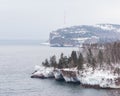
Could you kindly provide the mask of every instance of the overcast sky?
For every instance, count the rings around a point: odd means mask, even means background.
[[[41,39],[47,40],[50,32],[53,30],[67,26],[81,25],[83,24],[85,25],[90,24],[105,23],[109,23],[120,24],[120,0],[0,0],[0,39],[8,39],[6,40],[13,39],[26,39],[39,40],[43,40]],[[64,16],[65,18],[65,25],[64,22]]]

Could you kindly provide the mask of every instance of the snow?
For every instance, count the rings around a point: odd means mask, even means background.
[[[115,31],[120,32],[120,28]]]
[[[50,39],[53,39],[61,37],[60,35],[55,35]]]
[[[99,37],[95,36],[93,36],[90,38],[99,39]]]
[[[54,31],[50,33],[52,33],[52,34],[56,35],[60,34],[55,31]]]
[[[65,68],[61,70],[68,71],[77,71],[77,67],[73,68]]]
[[[89,39],[93,39],[98,40],[100,38],[96,36],[93,36],[91,37],[87,38],[89,37],[81,38],[74,38],[71,40],[83,41],[83,42]]]
[[[93,71],[93,69],[91,68],[86,68],[86,69],[78,74],[77,74],[80,81],[84,86],[84,84],[87,85],[94,85],[92,86],[97,85],[98,85],[103,88],[120,88],[120,85],[116,85],[115,83],[115,79],[119,78],[118,75],[116,75],[109,70],[103,70],[97,69]]]
[[[74,33],[78,34],[79,33],[84,34],[88,32],[89,31],[81,30],[77,30],[79,31],[71,32],[69,33]]]
[[[54,77],[55,77],[56,80],[60,80],[64,78],[65,81],[68,82],[75,82],[73,83],[79,82],[83,85],[88,85],[92,86],[97,85],[101,87],[102,88],[120,88],[120,80],[116,80],[120,78],[120,75],[114,73],[114,69],[110,70],[112,69],[103,68],[105,69],[101,68],[96,68],[94,71],[93,68],[89,66],[89,68],[87,64],[84,64],[84,70],[80,71],[77,70],[77,66],[76,68],[70,68],[56,69],[58,68],[54,69],[53,67],[47,67],[47,68],[45,67],[36,65],[35,68],[35,73],[34,71],[33,76],[43,76],[47,78]],[[115,68],[118,67],[119,64],[113,64],[116,65]]]
[[[116,79],[120,78],[119,77],[118,74],[114,74],[114,70],[112,71],[109,69],[110,70],[97,68],[93,71],[93,68],[89,67],[88,68],[86,63],[84,66],[84,70],[82,71],[80,71],[78,72],[77,68],[66,68],[59,70],[60,74],[56,74],[58,75],[62,74],[63,77],[66,82],[75,82],[73,83],[79,82],[83,85],[88,85],[92,86],[97,85],[101,87],[102,88],[120,88],[120,85],[118,84],[116,84]],[[71,75],[71,73],[72,71],[74,75]]]
[[[52,67],[48,67],[40,66],[36,65],[35,67],[35,71],[32,76],[43,76],[47,78],[52,77],[54,77],[53,72],[54,68]]]
[[[114,27],[110,24],[105,24],[101,25],[103,24],[98,24],[95,26],[105,30],[113,30],[117,28]]]
[[[61,71],[61,69],[56,68],[53,72],[54,76],[56,80],[62,80],[63,78]]]
[[[96,27],[100,28],[104,30],[107,30],[116,32],[120,32],[120,28],[117,28],[115,27],[111,24],[98,24],[93,26]]]
[[[87,38],[74,38],[71,40],[78,40],[76,41],[85,42],[83,41],[90,39],[86,37]]]
[[[35,65],[35,66],[34,70],[37,71],[42,67],[38,65]]]

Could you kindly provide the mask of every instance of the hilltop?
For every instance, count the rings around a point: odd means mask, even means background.
[[[111,42],[119,40],[120,36],[120,25],[114,24],[97,24],[95,25],[85,25],[75,26],[63,28],[55,30],[50,33],[50,37],[49,38],[51,47],[52,46],[60,47],[69,46],[80,46],[80,44],[89,44],[100,43]]]

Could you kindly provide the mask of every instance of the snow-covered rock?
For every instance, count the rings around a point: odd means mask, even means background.
[[[35,66],[35,73],[34,71],[31,77],[32,78],[53,78],[54,76],[53,72],[54,68],[52,67],[47,67],[39,66]]]
[[[93,69],[91,68],[86,68],[84,71],[80,72],[79,73],[77,77],[78,77],[82,85],[86,87],[93,87],[97,88],[95,87],[99,88],[97,87],[102,88],[120,88],[120,77],[117,75],[116,75],[109,70],[99,70],[97,69],[93,71]]]
[[[58,80],[64,80],[64,79],[62,75],[61,69],[56,68],[53,72],[54,74],[55,79]]]
[[[82,86],[96,88],[120,88],[120,77],[119,73],[115,73],[115,69],[116,67],[111,70],[111,69],[104,68],[100,69],[102,68],[97,68],[93,70],[93,68],[87,66],[87,64],[85,64],[83,70],[79,70],[76,68],[70,68],[56,69],[58,68],[54,69],[55,68],[51,67],[35,66],[35,71],[32,75],[31,78],[50,78],[54,77],[57,80],[65,80],[65,82],[80,83],[81,83]]]
[[[77,74],[78,70],[75,68],[67,68],[65,69],[61,69],[62,75],[66,82],[68,82],[79,83],[80,82],[77,76]]]

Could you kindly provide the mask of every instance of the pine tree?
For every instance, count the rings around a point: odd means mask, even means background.
[[[72,51],[71,56],[72,61],[73,59],[73,67],[76,67],[77,65],[77,56],[76,51]]]
[[[87,58],[88,64],[90,64],[90,65],[93,69],[94,70],[96,66],[96,61],[95,57],[94,57],[92,52],[90,48],[88,49]]]
[[[73,67],[74,63],[71,57],[71,55],[68,59],[68,68],[70,68],[74,67],[74,65]]]
[[[94,71],[96,67],[96,59],[94,58],[92,58],[92,65]]]
[[[51,57],[50,60],[50,66],[55,68],[57,66],[56,57],[55,55]]]
[[[64,54],[62,52],[59,60],[58,67],[60,69],[64,67],[63,58],[64,58]]]
[[[46,60],[45,58],[45,62],[42,62],[42,65],[46,67],[50,67],[50,65],[47,58]]]
[[[104,57],[103,59],[103,54],[102,50],[99,50],[98,55],[98,61],[100,65],[100,67],[102,67],[103,61]]]
[[[83,69],[83,65],[84,59],[82,54],[80,53],[78,60],[78,67],[79,71],[81,69]]]
[[[64,68],[68,68],[68,60],[67,56],[64,56],[63,59],[63,66]]]
[[[87,55],[87,60],[89,64],[92,64],[93,55],[91,49],[89,47]]]

